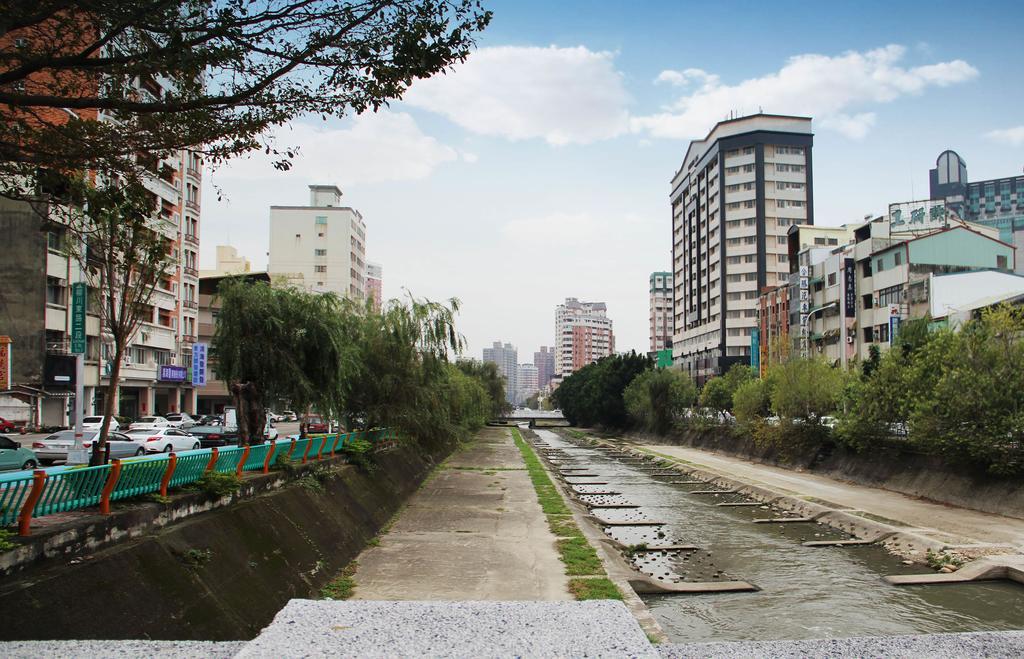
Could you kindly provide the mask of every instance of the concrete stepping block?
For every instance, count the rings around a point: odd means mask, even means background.
[[[706,484],[706,481],[694,480],[684,480],[680,481],[669,481],[668,484],[679,485],[691,485]]]
[[[682,551],[699,551],[700,547],[693,545],[671,545],[648,547],[639,548],[635,547],[630,550],[636,553],[652,553],[659,552]]]
[[[666,522],[647,520],[608,520],[594,517],[594,521],[599,524],[605,526],[665,526]]]
[[[782,517],[778,518],[753,519],[753,523],[800,523],[815,522],[814,518],[810,517]]]
[[[701,495],[724,494],[732,494],[740,492],[737,488],[732,490],[696,490],[689,492],[690,494]]]
[[[697,582],[658,582],[646,579],[632,579],[628,582],[635,592],[646,594],[660,593],[665,594],[704,594],[734,592],[757,592],[759,588],[745,581]]]
[[[653,657],[658,656],[640,626],[621,602],[608,600],[551,602],[468,601],[458,602],[426,601],[319,601],[292,599],[275,617],[271,623],[236,656],[243,658],[324,657],[399,657],[403,656],[486,657],[626,656]]]
[[[759,507],[765,504],[759,502],[727,502],[716,504],[716,506],[723,507]]]
[[[639,509],[641,506],[633,504],[614,504],[586,503],[586,504],[590,510],[607,509]]]

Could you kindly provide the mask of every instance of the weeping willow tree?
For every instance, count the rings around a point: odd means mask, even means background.
[[[226,280],[218,287],[220,309],[211,348],[211,361],[217,377],[226,382],[237,407],[240,445],[262,439],[266,406],[286,400],[297,409],[305,410],[311,407],[329,418],[339,418],[343,411],[347,383],[358,368],[357,347],[351,340],[355,319],[344,302],[333,294],[314,294],[291,288],[273,288],[264,282],[251,282],[239,277]]]

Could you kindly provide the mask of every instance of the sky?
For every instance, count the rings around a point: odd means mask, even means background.
[[[962,2],[719,2],[482,0],[495,16],[467,61],[445,75],[416,82],[402,100],[377,113],[331,120],[302,119],[273,132],[277,145],[300,149],[291,172],[280,173],[260,154],[205,173],[201,228],[201,268],[214,268],[216,245],[231,244],[262,270],[267,262],[270,205],[306,205],[309,184],[336,184],[343,190],[343,203],[359,210],[367,223],[367,259],[383,264],[384,297],[460,298],[459,327],[474,358],[495,340],[514,344],[524,364],[540,346],[554,343],[554,307],[568,297],[607,303],[619,350],[648,350],[648,277],[654,271],[671,269],[669,185],[691,139],[700,139],[729,114],[763,112],[812,116],[815,222],[834,226],[884,212],[889,203],[928,197],[928,172],[940,152],[951,147],[967,161],[970,180],[1016,175],[1024,168],[1024,4],[992,1],[974,7]]]

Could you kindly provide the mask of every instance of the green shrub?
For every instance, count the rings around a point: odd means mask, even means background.
[[[377,469],[377,465],[373,458],[373,446],[371,442],[364,440],[355,440],[348,443],[343,447],[342,452],[347,458],[348,462],[354,465],[360,471],[368,475],[372,475]]]
[[[196,482],[199,490],[210,496],[218,498],[234,494],[240,489],[242,481],[234,472],[225,473],[215,472],[205,472],[202,477]]]

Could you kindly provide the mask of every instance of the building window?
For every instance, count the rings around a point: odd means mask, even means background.
[[[827,285],[830,287],[836,285],[837,279],[837,274],[835,273],[829,273],[828,276],[828,281]]]
[[[326,273],[327,269],[327,265],[316,265],[315,268],[315,272],[320,273]]]
[[[315,256],[326,256],[328,250],[324,249],[315,249]]]
[[[316,216],[315,220],[315,224],[318,225],[326,225],[327,223],[327,217],[325,216]]]
[[[876,259],[876,266],[875,271],[880,272],[884,271],[884,262],[883,258],[880,258]]]
[[[894,286],[883,289],[879,291],[879,306],[894,305],[899,305],[902,301],[902,286]]]
[[[896,266],[898,266],[902,264],[902,253],[898,251],[894,253],[894,262]]]
[[[57,252],[61,252],[64,248],[64,241],[65,233],[63,229],[57,230],[56,229],[47,231],[47,245],[49,250]]]
[[[997,255],[996,259],[997,265],[997,269],[1004,270],[1008,270],[1008,261],[1007,256],[1003,255]]]
[[[137,364],[145,364],[146,362],[147,352],[145,348],[141,347],[132,347],[129,353],[131,362]]]
[[[65,305],[65,294],[66,288],[63,284],[63,280],[52,277],[47,277],[46,300],[48,304],[63,306]]]

